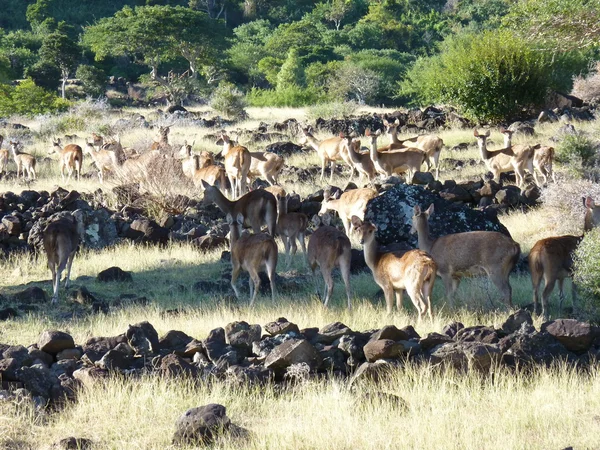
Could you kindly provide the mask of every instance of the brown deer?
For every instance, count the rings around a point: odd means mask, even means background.
[[[260,177],[265,180],[271,185],[278,184],[278,177],[284,166],[284,158],[272,152],[250,152],[251,160],[251,164],[248,173],[249,183],[256,178]]]
[[[475,231],[451,234],[432,239],[429,230],[428,218],[434,213],[434,206],[432,203],[426,211],[422,211],[418,205],[414,206],[414,213],[411,233],[418,233],[418,248],[429,253],[437,265],[438,273],[444,283],[447,297],[452,308],[454,295],[462,277],[469,274],[474,275],[484,271],[501,293],[504,301],[508,306],[512,306],[512,290],[509,279],[510,274],[518,261],[521,252],[519,244],[509,237],[499,232],[487,231]]]
[[[416,148],[407,148],[403,150],[389,151],[389,146],[378,149],[377,144],[377,139],[381,133],[380,129],[373,133],[367,128],[365,135],[371,139],[371,150],[370,155],[373,162],[374,166],[378,173],[388,177],[395,173],[407,173],[406,178],[406,182],[410,184],[415,174],[420,168],[426,156],[425,152]]]
[[[179,155],[182,159],[182,170],[185,176],[192,178],[195,170],[199,167],[198,155],[193,155],[193,147],[194,143],[188,145],[187,141],[184,141],[184,144],[180,150]]]
[[[388,314],[392,313],[394,295],[396,300],[396,306],[399,311],[402,307],[403,292],[406,290],[419,315],[419,321],[427,313],[432,320],[431,301],[431,295],[436,276],[437,268],[433,258],[421,250],[412,250],[405,252],[380,252],[375,238],[376,226],[369,222],[364,222],[356,216],[352,216],[352,227],[357,231],[364,248],[365,261],[372,272],[375,281],[383,290]]]
[[[86,141],[85,151],[91,158],[98,171],[98,175],[100,183],[103,184],[104,180],[105,171],[114,171],[119,165],[115,152],[103,149],[96,151],[93,142]]]
[[[302,131],[303,134],[299,141],[301,145],[308,145],[315,149],[321,161],[321,173],[320,180],[323,181],[325,168],[328,162],[330,165],[331,170],[330,179],[330,183],[332,182],[337,160],[342,159],[351,167],[352,172],[354,169],[344,145],[344,140],[341,136],[329,138],[319,142],[307,128],[303,128]]]
[[[204,192],[203,182],[215,186],[218,184],[220,190],[225,191],[226,189],[226,177],[225,170],[221,167],[213,164],[201,167],[200,166],[203,162],[202,156],[195,161],[199,164],[194,170],[192,177],[193,184]]]
[[[4,140],[4,136],[0,135],[0,175],[7,171],[8,169],[9,154],[9,150],[1,148]]]
[[[539,145],[533,146],[534,151],[533,164],[534,171],[533,174],[535,181],[538,186],[542,186],[547,183],[548,177],[551,175],[553,182],[557,183],[555,177],[553,170],[553,164],[555,152],[553,147]],[[515,153],[521,153],[528,149],[529,145],[512,145],[512,138],[513,132],[507,129],[501,128],[500,131],[504,136],[504,148],[512,148]],[[543,182],[541,183],[538,177],[538,171],[543,178]]]
[[[333,198],[329,190],[325,190],[321,208],[319,215],[322,215],[331,210],[336,210],[343,224],[346,236],[350,236],[351,216],[357,216],[363,218],[369,201],[377,196],[378,192],[374,189],[370,188],[355,189],[342,193],[338,200]]]
[[[223,141],[223,149],[221,154],[224,158],[225,171],[229,180],[231,187],[231,192],[232,198],[241,197],[246,191],[246,183],[251,164],[251,155],[247,148],[239,145],[234,146],[230,139],[226,134],[220,134]]]
[[[296,239],[300,242],[303,255],[306,261],[306,254],[305,235],[309,220],[306,214],[296,212],[288,213],[288,204],[289,196],[285,196],[277,198],[278,204],[278,216],[276,229],[278,234],[282,239],[284,244],[287,261],[287,269],[291,266],[292,257],[296,254],[297,250]]]
[[[246,226],[251,227],[254,233],[259,233],[263,225],[267,226],[268,231],[271,236],[275,236],[277,217],[277,203],[275,197],[270,193],[261,188],[250,192],[236,200],[232,201],[226,198],[218,188],[202,181],[204,192],[204,203],[215,203],[223,213],[228,214],[237,218],[240,213],[244,218]]]
[[[65,216],[49,223],[43,231],[43,244],[48,260],[48,267],[51,271],[52,275],[53,290],[52,303],[56,303],[58,300],[59,285],[62,273],[67,268],[67,274],[65,284],[65,289],[67,289],[69,284],[72,264],[76,252],[79,246],[80,240],[84,233],[84,223],[80,210],[72,216]]]
[[[60,138],[53,141],[53,145],[48,152],[49,155],[56,153],[59,155],[59,165],[63,183],[65,180],[65,170],[67,173],[67,179],[68,181],[71,177],[74,170],[77,177],[77,181],[80,181],[80,177],[83,160],[83,150],[79,145],[73,144],[68,144],[63,149]]]
[[[239,301],[240,295],[238,289],[235,284],[241,270],[246,270],[249,274],[250,302],[250,306],[253,305],[261,283],[259,275],[259,270],[264,266],[266,270],[270,283],[272,299],[275,303],[276,292],[275,279],[278,256],[278,251],[277,246],[272,236],[264,233],[246,234],[242,235],[242,229],[244,222],[244,216],[240,213],[238,213],[234,222],[232,214],[227,214],[226,219],[230,229],[230,248],[232,268],[231,285]]]
[[[349,136],[345,136],[345,145],[347,149],[350,160],[357,171],[361,181],[365,176],[370,183],[374,180],[376,173],[374,165],[369,152],[361,153],[361,142],[359,138]]]
[[[35,157],[27,153],[22,152],[19,150],[20,144],[18,141],[10,141],[10,146],[13,156],[15,162],[17,167],[17,178],[21,172],[24,180],[26,171],[28,180],[36,180],[36,161]]]
[[[280,186],[274,185],[272,186],[268,186],[263,189],[267,191],[274,195],[277,200],[286,196],[287,194],[284,188]]]
[[[532,281],[534,310],[538,312],[539,302],[539,287],[543,278],[545,287],[542,292],[542,315],[545,321],[549,318],[548,301],[557,280],[559,289],[559,311],[562,311],[562,304],[565,297],[563,286],[564,279],[572,276],[573,253],[584,236],[564,235],[538,240],[532,248],[529,254],[529,267]],[[588,196],[583,201],[586,210],[584,220],[584,233],[600,225],[600,206],[596,206],[594,200]],[[576,285],[572,283],[572,298],[574,306],[576,299]]]
[[[351,257],[351,244],[349,238],[336,228],[329,225],[330,217],[326,214],[320,219],[315,215],[312,220],[313,224],[318,227],[322,222],[322,225],[314,231],[310,238],[308,246],[307,255],[308,263],[314,278],[315,284],[316,295],[324,299],[324,305],[327,306],[333,292],[334,284],[332,273],[333,268],[337,266],[339,267],[346,291],[348,309],[351,309],[350,275]],[[325,283],[325,291],[323,297],[320,296],[315,273],[318,264]]]
[[[439,158],[444,145],[443,140],[437,136],[433,135],[423,135],[403,140],[399,140],[397,136],[397,129],[399,125],[398,118],[393,124],[391,124],[384,120],[384,124],[386,127],[386,131],[390,138],[390,149],[399,148],[401,146],[407,148],[418,148],[426,153],[426,157],[425,161],[427,165],[427,170],[428,172],[433,165],[435,168],[435,179],[439,179]]]
[[[507,172],[514,171],[518,186],[524,187],[525,183],[525,168],[533,174],[533,161],[534,151],[532,147],[525,148],[521,153],[517,153],[511,148],[507,148],[491,151],[487,149],[487,139],[490,135],[490,130],[487,130],[486,134],[480,134],[475,128],[474,132],[480,151],[480,155],[488,170],[492,172],[496,182],[500,183],[500,174]]]
[[[94,134],[93,132],[91,137],[93,146],[97,148],[97,150],[100,150],[104,144],[104,140],[102,136],[95,133]]]
[[[150,150],[169,151],[173,148],[171,146],[169,143],[168,138],[170,131],[170,126],[160,126],[158,134],[155,139],[151,146]]]

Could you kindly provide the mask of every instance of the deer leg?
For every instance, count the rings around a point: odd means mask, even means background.
[[[308,265],[307,255],[306,248],[304,232],[300,232],[298,235],[298,239],[300,243],[304,258],[305,263]]]
[[[532,271],[531,275],[532,281],[533,293],[533,297],[534,313],[539,314],[539,288],[541,283],[542,275],[541,277],[542,274],[535,272],[537,271]]]
[[[330,163],[330,171],[331,169],[330,177],[330,181],[329,179],[330,184],[332,184],[334,172],[335,172],[336,164],[335,160],[332,160]]]
[[[291,264],[291,263],[290,244],[291,238],[287,236],[283,235],[282,236],[282,240],[284,244],[285,251],[286,257],[286,266],[288,270]]]
[[[260,283],[260,278],[257,271],[253,270],[252,272],[248,272],[250,273],[250,277],[254,284],[254,289],[251,298],[250,302],[250,306],[252,306],[253,305],[258,292],[259,292],[261,281]]]
[[[386,310],[388,315],[392,314],[393,301],[394,293],[393,288],[390,286],[383,287],[383,288],[386,305]]]
[[[399,289],[395,291],[396,307],[398,311],[402,310],[403,306],[403,299],[404,289]]]
[[[556,281],[558,281],[559,295],[559,314],[561,314],[563,310],[563,302],[565,298],[564,290],[563,288],[564,282],[564,278],[560,278]]]
[[[458,283],[457,282],[455,286],[455,281],[451,274],[440,274],[445,287],[446,297],[450,308],[453,309],[454,307],[454,296],[456,288]]]
[[[324,173],[326,164],[326,160],[323,156],[321,159],[321,172],[320,181],[322,182],[324,179]]]
[[[490,274],[491,280],[497,288],[502,294],[503,302],[510,307],[512,307],[512,289],[509,281],[508,274],[506,276],[499,272],[494,272]]]
[[[52,299],[52,303],[56,303],[58,299],[58,285],[57,281],[56,264],[54,263],[50,263],[49,261],[48,266],[51,270],[52,278],[53,294]]]
[[[431,301],[431,294],[433,289],[434,281],[434,280],[430,281],[427,281],[424,283],[422,288],[424,300],[424,307],[425,307],[428,314],[430,320],[433,320],[432,314]]]
[[[549,316],[548,300],[554,288],[556,282],[556,278],[549,278],[545,277],[545,285],[544,289],[542,293],[542,315],[544,320],[548,320]]]
[[[340,258],[339,263],[340,270],[341,274],[345,287],[347,298],[347,304],[349,311],[351,308],[351,302],[350,279],[350,265],[351,261],[346,258]]]
[[[309,267],[311,271],[315,289],[315,293],[318,298],[322,301],[323,300],[320,294],[319,289],[318,282],[318,278],[316,274],[316,263],[309,263]]]
[[[241,268],[239,264],[232,264],[232,266],[231,285],[234,291],[235,295],[239,301],[240,297],[239,291],[235,284],[239,275]]]
[[[267,262],[267,273],[270,283],[273,304],[276,298],[277,292],[275,280],[276,276],[276,272],[275,271],[277,263],[277,258],[272,256]]]
[[[421,321],[423,316],[426,311],[425,310],[424,302],[422,297],[422,293],[416,287],[412,287],[407,290],[409,297],[411,300],[418,313],[418,320]]]
[[[334,284],[332,276],[331,270],[328,270],[325,266],[321,266],[321,270],[323,278],[325,283],[324,302],[324,306],[327,307],[333,291]]]
[[[72,252],[69,256],[67,262],[67,267],[66,265],[67,270],[67,274],[65,284],[65,289],[68,289],[70,281],[71,268],[75,254],[75,252]]]

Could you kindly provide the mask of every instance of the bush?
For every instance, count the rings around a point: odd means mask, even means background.
[[[61,73],[60,69],[55,65],[45,61],[40,61],[25,70],[25,76],[32,79],[36,85],[52,92],[57,91],[60,85]]]
[[[598,145],[587,136],[580,134],[574,135],[565,135],[556,148],[556,160],[566,166],[573,176],[578,177],[582,177],[590,175],[594,168],[597,158],[597,149]]]
[[[246,110],[245,112],[246,102],[244,94],[231,83],[227,82],[221,82],[214,92],[211,98],[210,105],[217,112],[231,119],[244,119],[248,117]]]
[[[0,85],[0,116],[21,115],[32,117],[36,115],[59,112],[67,110],[71,103],[36,85],[31,79],[24,81],[15,87],[4,85]]]
[[[549,88],[553,87],[552,70],[547,53],[530,47],[528,43],[507,31],[490,31],[479,34],[466,34],[448,37],[441,45],[441,54],[432,57],[419,59],[407,74],[406,78],[400,85],[399,96],[406,95],[424,104],[445,103],[455,106],[466,116],[471,119],[494,122],[511,119],[519,115],[522,111],[542,104]]]
[[[600,103],[600,61],[597,61],[592,72],[586,77],[579,76],[574,79],[572,94],[587,102],[594,103]]]
[[[292,85],[287,87],[275,90],[252,88],[246,97],[249,105],[256,107],[298,107],[316,104],[324,99],[324,94],[316,88],[301,88],[296,85]]]
[[[315,120],[318,118],[326,119],[347,117],[355,113],[358,108],[358,103],[351,101],[347,101],[343,102],[332,102],[319,104],[309,107],[306,115],[309,120]]]
[[[600,229],[597,228],[587,232],[575,253],[574,260],[574,281],[577,285],[580,296],[577,307],[586,318],[597,322],[600,318]]]
[[[92,97],[97,98],[104,95],[106,89],[107,79],[106,74],[103,70],[90,65],[80,65],[77,69],[75,77],[81,81],[85,94]]]

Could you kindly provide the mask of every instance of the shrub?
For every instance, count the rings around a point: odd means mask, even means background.
[[[305,76],[303,67],[298,54],[298,50],[296,48],[292,48],[288,53],[287,57],[280,70],[277,76],[277,82],[276,89],[280,90],[295,86],[303,86],[305,83]]]
[[[214,92],[211,98],[210,105],[211,107],[220,114],[222,114],[231,119],[244,119],[248,116],[245,110],[246,102],[244,94],[231,83],[227,82],[221,82]]]
[[[25,76],[32,79],[36,85],[53,92],[58,90],[59,84],[60,86],[61,73],[60,69],[55,65],[46,61],[40,61],[25,70]]]
[[[255,107],[298,107],[316,104],[324,99],[324,94],[319,90],[315,88],[302,88],[296,85],[292,85],[287,87],[274,90],[253,88],[248,92],[247,97],[248,104]]]
[[[107,81],[106,74],[103,70],[90,65],[80,65],[77,69],[76,74],[76,78],[80,80],[86,95],[97,98],[105,94]]]
[[[587,77],[578,76],[574,80],[572,94],[580,98],[585,101],[592,103],[600,103],[600,61],[597,61],[593,70]]]
[[[358,108],[358,103],[351,101],[340,102],[333,102],[317,104],[308,108],[306,115],[309,120],[315,120],[318,118],[328,119],[335,118],[340,118],[349,116],[355,113]]]
[[[6,85],[0,86],[0,116],[21,115],[28,116],[32,116],[49,113],[53,113],[67,110],[71,103],[36,85],[31,79],[24,81],[15,87],[7,86]]]
[[[574,176],[579,177],[588,176],[594,168],[597,157],[597,149],[598,145],[587,136],[580,134],[574,135],[565,135],[556,148],[556,160],[565,165],[568,171]]]
[[[435,56],[419,59],[407,74],[406,78],[400,85],[399,95],[406,95],[422,103],[447,103],[455,106],[467,117],[474,120],[496,122],[509,119],[520,114],[522,110],[534,107],[543,103],[548,90],[552,85],[552,68],[544,51],[534,49],[526,42],[507,31],[491,31],[478,34],[464,34],[447,38],[441,45],[441,53]]]
[[[589,319],[597,322],[600,318],[600,229],[597,228],[587,232],[575,253],[574,260],[574,281],[577,285],[580,296],[579,301],[577,306],[581,313]]]

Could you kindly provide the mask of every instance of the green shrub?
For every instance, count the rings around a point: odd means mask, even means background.
[[[597,322],[600,318],[600,229],[597,228],[587,232],[575,253],[574,260],[574,280],[578,287],[578,294],[579,294],[577,307],[586,318],[593,320]]]
[[[311,106],[307,111],[306,115],[309,120],[315,120],[318,118],[328,119],[335,118],[341,118],[349,116],[355,113],[358,108],[358,103],[351,101],[345,101],[343,102],[335,102],[323,103]]]
[[[246,110],[245,112],[246,102],[244,94],[231,83],[227,82],[221,82],[212,95],[210,103],[211,108],[230,119],[244,119],[248,117]]]
[[[57,91],[60,84],[61,74],[60,69],[55,65],[46,61],[40,61],[25,70],[25,76],[32,79],[36,85],[50,91]]]
[[[298,107],[316,104],[324,99],[324,94],[319,90],[315,88],[302,88],[296,85],[291,85],[284,88],[280,88],[275,90],[253,88],[248,93],[246,97],[249,105],[256,107]]]
[[[32,80],[29,79],[24,81],[15,87],[4,85],[0,85],[0,116],[22,115],[27,116],[33,116],[42,114],[53,113],[67,110],[71,104],[69,101],[62,99],[40,87],[36,85]]]
[[[594,171],[594,167],[597,160],[597,144],[585,135],[578,134],[576,135],[566,135],[556,147],[556,160],[565,165],[565,168],[574,176],[579,178],[588,175],[590,171]]]
[[[89,65],[80,65],[77,69],[76,74],[76,78],[80,80],[86,95],[96,98],[104,95],[106,89],[107,79],[106,74],[102,69]]]
[[[549,88],[553,87],[552,68],[548,53],[533,48],[526,42],[507,31],[491,31],[478,34],[465,34],[449,37],[441,45],[441,53],[435,56],[419,59],[407,74],[406,78],[400,85],[399,95],[407,95],[419,103],[445,103],[455,106],[466,116],[471,119],[494,122],[511,119],[522,111],[542,104]]]

